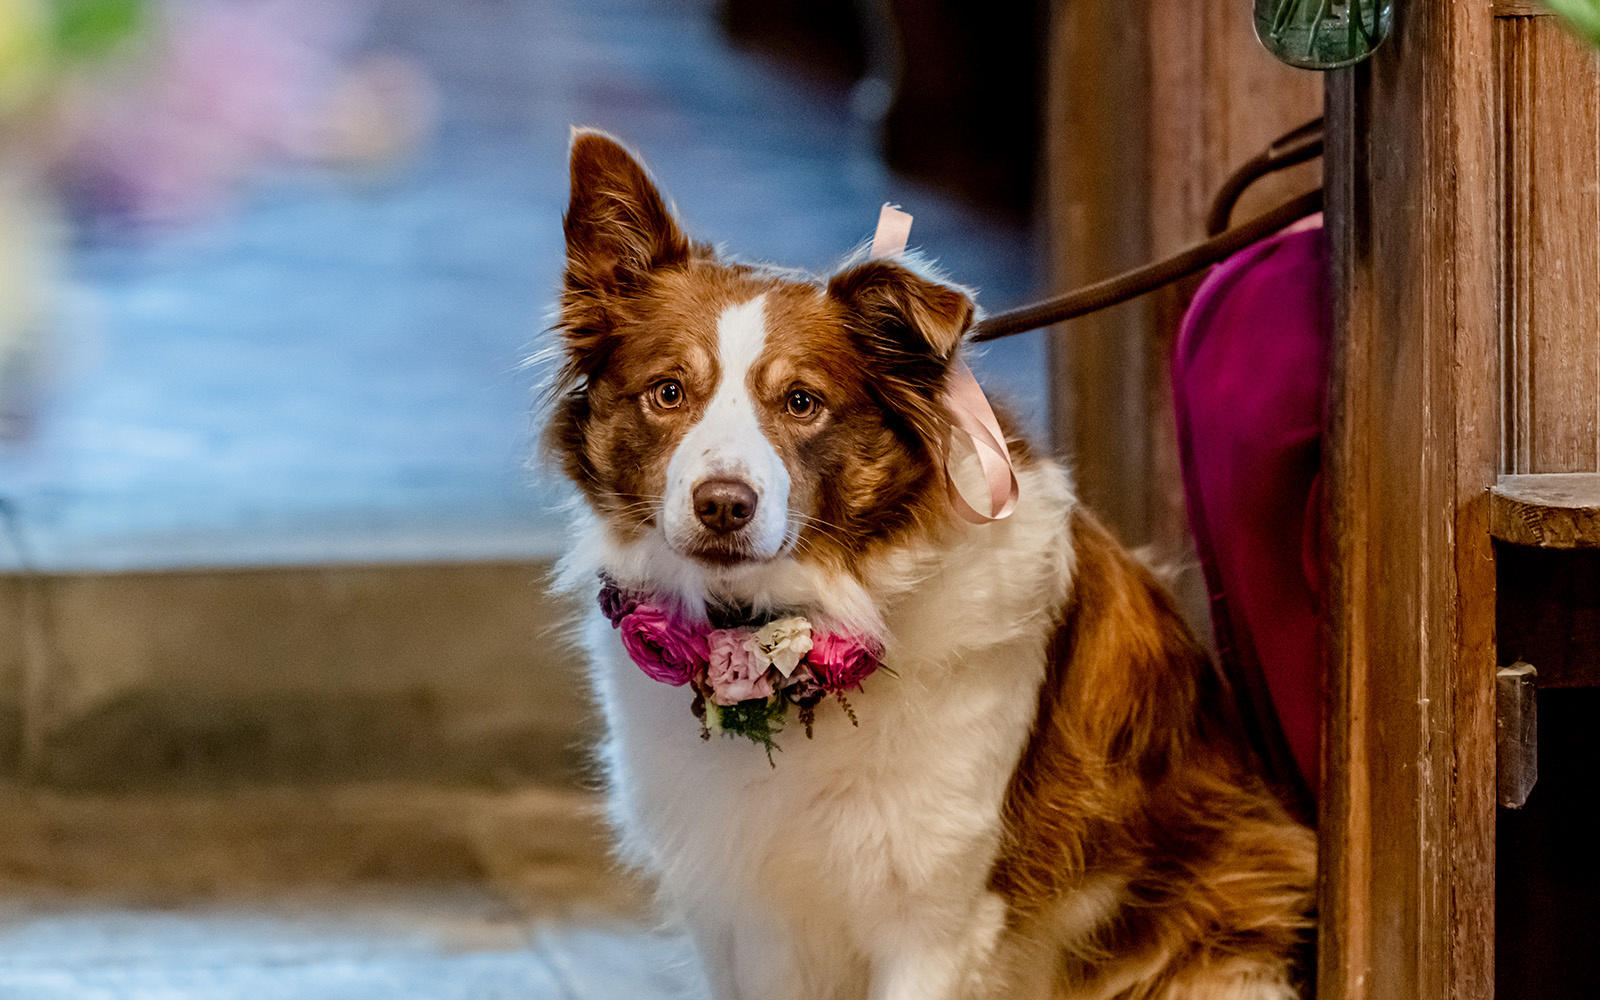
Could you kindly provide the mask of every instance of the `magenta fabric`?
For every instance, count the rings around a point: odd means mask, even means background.
[[[1205,573],[1223,668],[1237,692],[1250,736],[1279,784],[1291,783],[1310,810],[1318,784],[1322,669],[1318,619],[1321,435],[1328,369],[1327,249],[1319,218],[1251,246],[1214,268],[1195,295],[1176,340],[1172,371],[1184,481],[1190,520]]]

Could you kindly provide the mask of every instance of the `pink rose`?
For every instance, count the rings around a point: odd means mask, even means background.
[[[707,641],[705,635],[686,625],[655,605],[639,604],[621,619],[619,625],[621,641],[633,660],[647,676],[656,681],[674,686],[680,686],[692,680],[705,665],[707,657]]]
[[[713,690],[713,700],[720,705],[733,705],[746,700],[769,698],[773,693],[773,687],[767,674],[768,666],[766,659],[758,654],[760,649],[751,641],[752,633],[746,628],[712,630],[707,637],[709,663],[706,677]]]
[[[806,658],[817,683],[830,692],[856,687],[879,666],[880,650],[851,635],[830,633],[814,636],[812,648]]]

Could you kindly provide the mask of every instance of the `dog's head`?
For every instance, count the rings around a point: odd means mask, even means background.
[[[710,577],[791,559],[846,570],[866,552],[944,518],[939,449],[946,422],[941,395],[960,341],[974,317],[970,295],[886,259],[857,263],[824,280],[719,260],[708,246],[689,240],[641,164],[616,142],[594,131],[578,131],[571,148],[571,199],[565,219],[567,258],[558,329],[564,358],[546,443],[596,513],[625,541],[649,539]]]

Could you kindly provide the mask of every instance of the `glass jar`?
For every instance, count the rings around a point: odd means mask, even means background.
[[[1256,33],[1263,45],[1279,59],[1294,66],[1310,69],[1331,69],[1356,63],[1368,57],[1387,38],[1392,22],[1393,0],[1255,0],[1254,19]]]

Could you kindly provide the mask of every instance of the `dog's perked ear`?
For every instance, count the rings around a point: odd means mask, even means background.
[[[831,278],[827,293],[844,306],[850,318],[852,336],[874,369],[871,382],[893,407],[906,415],[918,432],[929,441],[941,434],[946,420],[939,398],[963,335],[973,326],[976,310],[972,297],[960,288],[923,277],[910,268],[890,260],[873,260],[850,267]]]
[[[629,299],[657,270],[684,265],[694,250],[641,163],[615,140],[596,130],[574,129],[570,154],[571,188],[568,208],[563,220],[567,254],[558,328],[563,336],[566,361],[555,384],[561,391],[580,384],[606,365],[613,331]]]
[[[636,287],[651,271],[684,263],[690,255],[690,245],[641,163],[615,140],[596,130],[574,129],[570,155],[571,184],[569,205],[564,220],[567,256],[566,287],[570,291],[604,294],[624,292]]]

